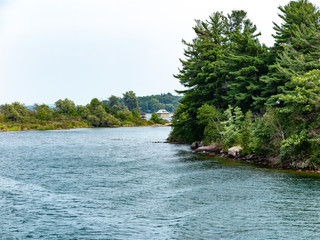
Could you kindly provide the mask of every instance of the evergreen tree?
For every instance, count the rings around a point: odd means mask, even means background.
[[[257,39],[256,26],[246,17],[246,11],[234,11],[226,17],[221,12],[217,12],[210,16],[209,21],[196,20],[196,26],[193,28],[197,36],[191,43],[182,42],[187,46],[185,53],[186,60],[180,60],[182,64],[182,68],[175,77],[179,79],[181,84],[188,89],[177,92],[185,94],[181,101],[183,105],[178,110],[173,120],[173,130],[171,136],[173,138],[177,137],[179,140],[194,141],[202,139],[205,126],[201,122],[197,121],[197,113],[199,108],[204,104],[212,105],[219,109],[227,109],[229,104],[241,107],[246,111],[251,107],[255,106],[255,101],[254,97],[259,95],[261,87],[260,76],[266,73],[267,69],[264,60],[266,52],[266,47],[262,46]],[[187,128],[186,131],[175,131],[179,128]]]
[[[261,93],[262,85],[259,79],[262,75],[266,74],[268,70],[266,64],[265,60],[267,52],[267,48],[259,42],[258,37],[261,33],[256,33],[256,27],[250,20],[246,18],[247,13],[244,11],[233,11],[231,15],[228,16],[229,22],[229,34],[232,43],[225,55],[225,62],[226,64],[223,71],[226,71],[225,79],[227,86],[227,93],[223,98],[226,103],[233,106],[238,106],[246,112],[250,109],[258,110],[262,107],[255,100]]]
[[[184,93],[184,96],[180,102],[183,104],[179,106],[173,118],[173,130],[171,134],[171,138],[181,141],[193,141],[200,140],[203,135],[204,125],[197,121],[197,110],[204,104],[214,105],[218,108],[225,107],[222,97],[225,93],[225,82],[223,78],[221,69],[224,63],[222,57],[224,50],[228,44],[227,31],[227,18],[220,12],[216,12],[210,16],[208,21],[196,20],[196,26],[193,28],[197,36],[191,43],[183,42],[187,47],[184,54],[187,60],[180,60],[183,68],[179,70],[179,74],[175,75],[183,86],[188,89],[183,91],[178,91],[178,93]]]
[[[274,23],[274,28],[276,32],[274,36],[275,40],[273,51],[277,52],[274,64],[269,67],[269,74],[261,79],[265,84],[264,90],[262,96],[269,105],[274,105],[278,103],[278,93],[282,93],[286,88],[290,88],[290,83],[286,84],[295,76],[298,76],[311,70],[320,68],[320,13],[317,7],[308,1],[306,0],[301,0],[297,1],[292,1],[284,7],[278,7],[281,12],[280,17],[284,22],[280,25]]]

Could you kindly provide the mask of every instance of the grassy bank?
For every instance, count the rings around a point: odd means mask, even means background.
[[[87,128],[94,127],[93,125],[86,121],[76,120],[72,120],[68,119],[70,120],[58,121],[45,121],[29,123],[10,122],[4,123],[0,123],[0,132],[15,131],[26,131],[35,130],[33,131],[56,130],[68,129],[79,128]],[[160,126],[169,126],[169,123],[157,124],[152,121],[142,120],[138,119],[140,120],[134,122],[126,121],[120,123],[120,125],[115,125],[111,127],[137,127]]]
[[[53,121],[44,122],[32,123],[22,123],[12,122],[4,123],[0,123],[0,131],[17,131],[38,130],[53,130],[66,129],[79,128],[92,127],[87,122],[83,121],[76,121],[69,120],[65,121],[59,121],[61,122]]]

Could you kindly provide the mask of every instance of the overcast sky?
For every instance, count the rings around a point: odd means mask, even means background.
[[[261,41],[269,46],[273,44],[272,33],[272,21],[281,22],[277,16],[278,6],[288,4],[288,0],[271,0],[265,1],[249,0],[149,0],[14,0],[0,0],[0,104],[19,101],[28,105],[35,103],[43,103],[50,104],[60,99],[68,98],[74,100],[76,104],[86,104],[93,98],[106,99],[111,95],[121,96],[126,91],[133,90],[139,96],[172,92],[176,89],[181,89],[179,82],[172,75],[177,73],[180,65],[179,58],[183,58],[183,46],[180,39],[191,40],[194,36],[192,28],[195,24],[194,19],[206,20],[210,14],[216,11],[246,10],[250,19],[255,23],[262,34]],[[313,0],[314,5],[320,0]]]

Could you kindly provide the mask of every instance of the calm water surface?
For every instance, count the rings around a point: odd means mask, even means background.
[[[188,146],[153,142],[164,141],[170,132],[170,128],[147,128],[120,128],[82,129],[58,131],[0,133],[0,239],[184,239],[291,239],[320,239],[320,178],[314,175],[272,170],[225,159],[210,159],[194,155],[190,151]]]

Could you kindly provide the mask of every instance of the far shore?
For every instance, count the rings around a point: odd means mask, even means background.
[[[99,127],[87,126],[83,126],[68,128],[47,129],[0,129],[0,133],[7,132],[12,132],[29,131],[47,131],[62,130],[66,130],[84,128],[113,128],[126,127],[124,128],[131,127],[170,127],[171,125],[171,123],[166,123],[164,124],[156,124],[144,126],[125,125],[123,126],[113,126]]]

